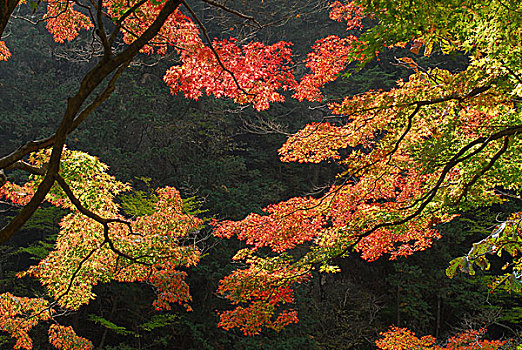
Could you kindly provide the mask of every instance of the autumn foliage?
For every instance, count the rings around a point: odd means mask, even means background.
[[[58,349],[66,349],[89,350],[94,348],[91,342],[81,337],[77,336],[72,327],[53,324],[49,328],[49,338],[52,345]]]
[[[179,269],[195,265],[199,260],[199,250],[195,247],[182,244],[183,239],[201,225],[201,220],[182,211],[182,201],[177,190],[171,187],[158,189],[154,213],[127,220],[119,214],[119,206],[113,201],[117,194],[130,188],[106,173],[107,167],[96,158],[81,152],[67,150],[64,154],[61,173],[71,191],[75,194],[82,204],[96,215],[110,217],[114,220],[105,227],[95,220],[85,217],[76,205],[68,199],[62,188],[57,186],[49,194],[48,201],[53,204],[71,210],[62,220],[55,248],[44,260],[19,275],[38,277],[57,307],[75,310],[95,297],[92,288],[99,283],[106,283],[110,281],[131,282],[143,282],[149,284],[156,290],[157,298],[153,305],[158,309],[170,310],[172,303],[179,303],[190,311],[189,303],[191,299],[188,286],[185,280],[186,272]],[[0,295],[4,302],[1,327],[17,339],[17,347],[31,349],[32,345],[27,333],[38,322],[52,318],[53,310],[45,299],[18,298],[7,293]],[[76,336],[70,327],[55,326],[49,330],[50,342],[60,349],[81,348],[88,342]],[[15,203],[23,204],[35,189],[41,177],[37,176],[23,186],[7,183],[0,193]],[[45,164],[49,153],[44,151],[32,156],[30,160],[33,166]]]
[[[2,330],[8,332],[12,337],[16,339],[15,349],[32,349],[32,341],[28,334],[31,329],[41,321],[49,320],[52,312],[47,301],[39,298],[30,298],[18,297],[8,293],[4,293],[0,295],[0,326]]]
[[[265,327],[278,331],[297,320],[297,312],[289,306],[294,300],[294,287],[309,280],[312,271],[337,272],[330,260],[357,252],[369,262],[385,256],[392,259],[426,249],[440,236],[437,226],[450,221],[463,210],[503,201],[499,188],[510,191],[520,190],[520,112],[515,105],[522,94],[520,32],[502,24],[521,20],[498,2],[467,1],[431,7],[430,1],[420,1],[414,10],[389,1],[361,1],[333,2],[330,18],[345,23],[347,32],[318,40],[303,62],[309,71],[299,79],[295,76],[290,42],[281,41],[269,45],[258,42],[241,43],[235,38],[212,40],[201,31],[188,4],[184,15],[175,1],[101,1],[103,13],[116,27],[115,35],[104,35],[102,24],[69,0],[46,0],[45,25],[58,43],[75,39],[82,30],[95,30],[105,51],[99,67],[113,59],[110,48],[120,33],[128,46],[147,54],[176,51],[180,64],[168,69],[163,79],[174,94],[181,92],[188,98],[197,99],[205,94],[266,110],[272,103],[285,101],[285,90],[290,90],[298,101],[325,102],[329,112],[329,119],[308,124],[285,142],[278,152],[282,161],[308,163],[336,162],[342,170],[322,194],[311,197],[298,197],[266,207],[261,214],[251,214],[241,221],[214,222],[216,237],[237,237],[248,245],[233,258],[242,266],[220,282],[218,293],[231,302],[233,308],[220,312],[220,326],[226,329],[237,327],[246,334],[255,335]],[[16,339],[16,348],[33,348],[27,332],[39,322],[53,319],[51,304],[74,311],[94,298],[93,286],[112,281],[148,283],[156,292],[155,308],[168,310],[174,302],[189,310],[190,298],[185,269],[199,263],[200,251],[183,239],[199,228],[202,220],[183,212],[179,192],[171,187],[158,189],[154,214],[125,218],[116,201],[118,194],[131,188],[108,174],[106,165],[85,153],[59,148],[59,170],[51,176],[46,168],[55,156],[48,145],[13,164],[33,174],[26,184],[5,183],[0,189],[0,197],[20,206],[27,206],[43,185],[53,181],[44,200],[69,211],[61,222],[55,249],[39,263],[19,275],[38,277],[50,298],[20,298],[7,293],[0,295],[0,328]],[[398,59],[397,64],[412,70],[411,76],[387,91],[370,91],[336,101],[326,101],[323,86],[361,67],[388,48],[410,48],[409,56]],[[465,333],[450,339],[443,348],[430,336],[418,338],[409,330],[393,328],[376,343],[382,349],[472,349],[478,332]],[[443,54],[465,53],[470,55],[468,68],[459,72],[421,67],[415,54],[428,57],[436,50]],[[50,343],[60,349],[91,348],[90,342],[76,335],[70,327],[54,324],[49,327]],[[161,24],[151,41],[141,42],[169,6],[176,6]],[[479,340],[483,349],[497,349],[504,343]],[[11,56],[4,42],[0,40],[0,62]],[[480,34],[494,29],[502,40]],[[129,59],[119,55],[119,64],[129,64]],[[460,265],[460,260],[452,265],[453,274]],[[74,129],[74,123],[63,132]]]
[[[281,276],[281,284],[289,287],[302,282],[302,271],[338,271],[328,263],[333,258],[359,252],[364,259],[371,261],[386,255],[392,259],[426,249],[440,235],[436,226],[450,221],[463,210],[504,201],[498,188],[515,191],[520,190],[520,182],[513,177],[520,161],[519,114],[512,96],[520,96],[520,80],[508,71],[509,62],[519,62],[514,53],[520,48],[496,50],[477,32],[476,21],[461,29],[444,27],[444,16],[458,20],[472,12],[481,19],[503,7],[495,3],[491,7],[465,2],[461,8],[441,8],[422,19],[413,13],[400,14],[393,3],[350,2],[343,5],[335,3],[332,8],[331,19],[347,22],[347,30],[364,28],[364,19],[379,19],[380,23],[357,37],[348,33],[344,36],[331,36],[317,41],[305,62],[310,71],[298,84],[294,97],[300,100],[323,101],[322,87],[359,64],[363,64],[386,47],[409,47],[412,54],[430,56],[436,46],[444,54],[462,50],[471,53],[468,69],[456,72],[435,68],[423,68],[411,57],[398,58],[398,64],[411,69],[413,74],[406,80],[398,80],[395,88],[385,91],[370,91],[334,102],[326,102],[331,114],[326,121],[311,123],[289,138],[278,152],[283,162],[337,162],[343,171],[339,173],[333,185],[319,197],[294,198],[265,208],[263,215],[253,214],[238,222],[224,221],[217,226],[216,235],[223,237],[234,235],[252,245],[246,261],[251,266],[252,258],[262,247],[270,247],[273,253],[285,258],[286,271],[300,271],[293,276]],[[241,297],[252,289],[248,282],[236,283],[232,277],[241,272],[244,280],[256,281],[261,272],[270,275],[271,269],[261,265],[247,277],[248,270],[239,270],[222,281],[221,292],[236,303],[249,301]],[[251,319],[261,319],[265,312],[253,307],[258,303],[271,301],[267,296],[251,294]],[[426,23],[426,29],[421,35],[396,24],[399,19],[411,24]],[[292,259],[290,250],[304,243],[309,251]],[[282,307],[265,326],[272,328],[277,317],[287,312]],[[242,329],[247,333],[259,331],[259,327],[243,323]],[[222,313],[222,322],[231,323],[228,319],[231,311]],[[419,346],[428,347],[429,339],[419,340]],[[245,306],[239,306],[232,312],[245,313]],[[449,30],[454,36],[445,35]]]
[[[471,330],[460,333],[448,339],[444,346],[434,344],[436,340],[433,336],[425,336],[418,338],[415,333],[407,329],[392,326],[389,331],[381,333],[381,338],[375,342],[379,350],[407,350],[411,349],[434,350],[472,350],[476,349],[493,350],[500,349],[507,341],[490,341],[481,339],[485,330]]]
[[[4,60],[4,61],[8,59],[11,55],[10,51],[7,48],[4,41],[0,41],[0,61]]]

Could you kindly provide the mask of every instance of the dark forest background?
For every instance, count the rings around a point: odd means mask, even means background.
[[[217,240],[211,236],[211,226],[202,230],[199,245],[205,254],[198,267],[188,271],[194,311],[188,313],[179,308],[169,312],[156,312],[152,306],[153,292],[147,285],[114,283],[95,287],[98,298],[78,312],[64,315],[65,323],[73,324],[79,335],[89,338],[101,349],[373,349],[375,339],[392,324],[409,328],[422,335],[431,334],[442,339],[461,329],[488,327],[488,335],[495,338],[516,336],[522,323],[520,296],[501,292],[488,293],[488,274],[447,279],[444,272],[451,258],[467,253],[472,243],[491,230],[497,220],[505,219],[520,203],[510,203],[466,213],[440,228],[444,237],[427,250],[406,259],[368,263],[355,256],[337,262],[343,271],[334,275],[316,273],[311,281],[299,287],[296,306],[301,321],[280,332],[266,331],[256,337],[246,337],[238,331],[227,332],[217,328],[217,312],[230,306],[215,294],[220,279],[235,268],[230,258],[244,243],[234,240]],[[152,198],[152,189],[162,185],[176,186],[187,200],[186,210],[208,219],[239,219],[268,205],[297,195],[312,194],[328,184],[337,169],[331,164],[308,165],[281,163],[276,153],[288,134],[312,121],[318,121],[328,114],[326,106],[299,103],[291,99],[262,113],[226,101],[205,97],[195,102],[171,94],[161,79],[166,69],[176,63],[175,57],[140,56],[138,61],[122,76],[112,97],[87,120],[70,138],[67,147],[88,152],[109,165],[113,175],[132,184],[136,191],[120,198],[123,209],[129,216],[145,213]],[[13,20],[8,43],[13,55],[9,61],[0,63],[0,154],[6,154],[26,141],[51,134],[63,111],[66,93],[77,85],[90,63],[88,58],[72,53],[77,46],[55,44],[41,23],[35,26],[20,20]],[[18,295],[43,294],[37,281],[16,278],[15,274],[44,257],[52,246],[63,210],[45,205],[7,245],[0,246],[0,293],[8,291]],[[328,19],[326,10],[292,19],[258,34],[268,41],[284,40],[294,43],[297,75],[304,73],[304,66],[300,61],[315,39],[344,28]],[[396,52],[388,51],[376,62],[348,78],[342,79],[326,88],[329,100],[373,89],[390,89],[398,78],[406,78],[410,72],[394,65]],[[420,62],[427,66],[441,65],[457,71],[466,65],[465,57],[435,56]],[[45,330],[38,328],[32,332],[37,349],[48,349]],[[0,348],[12,348],[13,342],[5,333],[0,338]],[[225,37],[220,26],[211,22],[209,31]],[[15,212],[6,206],[1,214],[2,222]],[[14,172],[9,175],[21,183],[24,175]]]

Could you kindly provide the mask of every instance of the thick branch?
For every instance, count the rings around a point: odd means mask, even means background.
[[[98,0],[98,3],[96,7],[97,12],[96,16],[97,28],[96,33],[100,39],[102,43],[104,50],[104,58],[108,58],[112,56],[112,50],[111,45],[108,40],[103,22],[102,10],[103,8],[102,0]]]
[[[1,158],[0,159],[0,169],[5,169],[16,162],[20,160],[25,156],[33,152],[53,146],[55,134],[51,136],[43,139],[28,142],[11,153]]]
[[[147,28],[143,34],[118,55],[112,58],[104,56],[93,69],[86,74],[76,94],[68,99],[66,109],[61,123],[53,137],[47,139],[42,143],[52,144],[53,147],[47,171],[36,192],[29,202],[18,214],[15,218],[0,230],[0,243],[7,241],[33,214],[42,202],[56,180],[56,175],[58,174],[60,162],[65,141],[69,132],[73,125],[74,119],[89,96],[102,82],[109,75],[123,65],[127,65],[132,60],[142,47],[156,35],[170,15],[174,12],[181,2],[180,0],[168,0],[165,4],[152,24]],[[11,164],[21,159],[20,152],[13,152],[15,153],[0,159],[0,170]],[[30,143],[33,147],[38,144]]]
[[[72,190],[66,182],[60,175],[56,175],[56,180],[69,199],[78,210],[82,214],[87,217],[92,219],[102,225],[104,230],[104,236],[105,242],[107,242],[111,250],[118,255],[125,258],[129,260],[140,264],[149,266],[151,264],[138,260],[142,257],[135,258],[121,251],[115,247],[114,243],[111,239],[109,233],[109,223],[121,223],[126,225],[132,234],[132,228],[130,222],[117,218],[104,218],[100,216],[92,211],[86,208],[74,194]]]
[[[128,66],[130,61],[121,65],[108,83],[104,91],[97,96],[93,102],[79,113],[77,117],[74,119],[70,129],[69,129],[68,133],[70,133],[76,129],[92,112],[111,96],[112,93],[115,89],[116,82],[123,72]]]
[[[22,170],[28,173],[36,175],[41,175],[41,176],[45,175],[46,169],[46,167],[36,167],[30,164],[23,161],[19,161],[15,163],[6,168],[9,169],[15,169]]]
[[[488,164],[483,168],[482,168],[480,172],[476,173],[472,179],[465,185],[461,194],[454,203],[459,203],[462,199],[466,197],[469,190],[486,172],[490,170],[499,158],[507,151],[509,144],[509,136],[504,136],[504,142],[502,146],[495,154],[490,160]]]
[[[442,171],[436,184],[427,192],[428,196],[426,196],[417,209],[411,214],[399,220],[381,223],[376,225],[369,230],[359,235],[353,247],[363,238],[373,233],[381,228],[400,225],[408,222],[418,216],[433,199],[437,193],[449,172],[458,164],[467,159],[477,154],[484,149],[486,145],[496,140],[510,136],[522,132],[522,125],[515,126],[508,127],[487,137],[483,137],[476,139],[460,149],[460,151],[451,158],[446,164]],[[500,156],[503,152],[492,158],[493,163],[490,163],[485,167],[489,169]],[[466,154],[472,148],[480,144],[482,145],[474,151]],[[488,170],[486,169],[484,173]]]
[[[81,214],[94,220],[102,224],[107,224],[107,219],[104,218],[86,208],[75,195],[72,190],[66,182],[60,175],[56,175],[56,180],[69,199],[72,203],[78,210]]]
[[[0,38],[1,38],[11,16],[15,8],[18,6],[19,0],[0,0]]]
[[[127,67],[129,63],[128,61],[120,66],[107,85],[104,91],[97,96],[91,104],[81,111],[73,121],[68,131],[68,135],[75,130],[93,111],[109,98],[115,88],[116,81]],[[50,147],[54,144],[55,134],[44,139],[29,142],[8,155],[0,159],[0,168],[8,169],[25,156],[33,152]],[[15,166],[14,168],[19,168],[19,166]]]

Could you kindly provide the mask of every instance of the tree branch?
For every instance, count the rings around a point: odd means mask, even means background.
[[[47,166],[37,167],[34,166],[28,163],[21,160],[5,168],[8,169],[15,169],[22,170],[31,174],[36,175],[41,175],[41,176],[45,175],[46,170]]]
[[[509,144],[509,136],[504,136],[504,142],[502,146],[495,154],[490,160],[488,164],[477,173],[474,176],[464,187],[462,192],[459,196],[455,201],[456,205],[464,198],[466,198],[469,190],[478,180],[481,177],[488,171],[489,171],[498,159],[507,151]]]
[[[420,111],[421,105],[417,104],[415,109],[414,110],[408,117],[408,121],[407,125],[405,129],[395,144],[393,149],[385,155],[387,156],[385,157],[390,157],[388,163],[388,165],[391,161],[393,154],[399,149],[400,145],[400,144],[404,139],[411,129],[412,125],[413,117]]]
[[[80,112],[76,118],[75,117],[68,131],[68,135],[75,130],[91,113],[105,101],[108,99],[114,90],[117,81],[130,62],[126,62],[120,66],[107,85],[104,91],[98,95],[90,105]],[[10,154],[0,159],[0,168],[7,169],[27,155],[42,149],[48,148],[52,146],[55,138],[55,134],[41,140],[31,141]],[[12,168],[19,168],[17,165]]]
[[[199,19],[195,13],[185,0],[181,0],[182,3],[187,9],[189,11],[201,30],[209,47],[213,53],[220,67],[231,76],[235,84],[241,92],[248,96],[252,96],[253,94],[246,91],[241,87],[234,73],[227,68],[222,61],[218,53],[214,47],[206,29],[206,28],[203,24]]]
[[[29,148],[39,146],[36,150],[40,149],[42,144],[53,145],[47,171],[36,192],[27,205],[22,208],[18,215],[0,230],[0,243],[7,241],[29,219],[44,200],[47,194],[56,180],[59,168],[62,153],[66,138],[81,107],[90,95],[106,77],[123,65],[127,65],[132,60],[142,47],[156,35],[168,18],[180,4],[182,0],[167,0],[154,21],[145,32],[124,50],[114,57],[103,56],[94,68],[86,74],[76,94],[67,100],[67,106],[60,124],[54,136],[45,139],[40,143],[29,143]],[[19,160],[23,157],[22,152],[18,151],[0,159],[0,170]]]
[[[116,21],[114,30],[113,31],[108,41],[111,46],[119,33],[122,27],[123,21],[136,11],[138,8],[147,2],[147,0],[140,0],[131,7],[124,12],[120,18]]]
[[[232,9],[228,7],[223,4],[221,4],[212,0],[204,0],[202,1],[210,5],[218,8],[223,10],[224,11],[234,15],[238,17],[252,22],[258,26],[260,28],[262,27],[260,23],[252,16],[249,16],[242,13],[236,10]]]
[[[5,156],[0,159],[0,169],[5,169],[16,162],[20,160],[25,156],[33,152],[53,146],[55,134],[51,136],[43,139],[28,142],[24,145],[20,147],[16,150]]]
[[[98,95],[95,99],[89,106],[82,110],[74,120],[68,132],[69,133],[73,132],[92,112],[110,97],[112,93],[115,89],[116,83],[118,79],[131,62],[129,61],[122,64],[115,73],[110,80],[107,85],[104,91]]]
[[[4,32],[10,18],[15,8],[18,6],[19,0],[0,0],[0,37],[1,39]]]
[[[487,137],[481,137],[469,143],[458,151],[446,164],[442,171],[436,184],[427,192],[428,196],[424,196],[425,198],[414,212],[404,218],[399,220],[381,223],[376,225],[369,230],[359,235],[358,236],[355,242],[345,249],[341,255],[345,253],[363,239],[381,228],[395,226],[403,224],[411,220],[420,214],[436,195],[447,175],[456,165],[480,152],[490,142],[522,132],[522,125],[515,126],[508,127]],[[490,162],[487,167],[491,167],[504,151],[499,154],[497,151],[498,157],[492,157],[493,163]],[[478,149],[468,154],[465,153],[478,144],[482,144]],[[484,173],[488,170],[486,169]]]
[[[102,13],[103,5],[102,0],[98,0],[98,3],[96,7],[95,5],[97,12],[96,11],[96,16],[97,28],[96,33],[100,39],[104,48],[104,58],[108,58],[112,56],[112,50],[111,45],[108,40],[105,30],[103,22],[103,18]]]
[[[75,279],[79,273],[85,262],[98,250],[107,242],[102,242],[101,245],[93,249],[79,262],[78,266],[70,278],[68,286],[65,291],[55,298],[55,303],[57,303],[65,296],[69,293],[71,289]]]
[[[118,223],[125,224],[128,228],[132,234],[132,228],[131,223],[125,220],[117,218],[104,218],[100,216],[92,211],[86,208],[74,194],[72,190],[66,182],[60,175],[56,175],[56,180],[69,199],[78,210],[82,214],[87,217],[99,223],[103,226],[104,232],[104,241],[108,243],[111,250],[118,255],[136,263],[142,264],[143,265],[150,266],[150,263],[146,263],[138,259],[151,256],[133,257],[121,251],[114,246],[114,243],[111,239],[109,233],[109,223]]]

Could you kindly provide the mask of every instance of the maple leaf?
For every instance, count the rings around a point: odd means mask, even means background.
[[[386,350],[408,350],[412,348],[426,350],[469,350],[477,348],[488,350],[498,350],[503,348],[507,341],[492,341],[480,339],[486,331],[483,329],[466,331],[455,335],[448,339],[445,346],[440,346],[435,344],[436,338],[429,336],[417,337],[414,332],[406,328],[399,328],[392,325],[388,331],[380,333],[381,338],[376,341],[377,349]]]
[[[86,10],[112,19],[114,32],[107,32],[102,20],[85,15],[72,0],[48,0],[44,22],[57,42],[72,40],[84,29],[100,40],[103,54],[83,80],[77,92],[70,97],[60,125],[53,136],[29,144],[0,159],[1,169],[17,167],[33,174],[23,186],[6,181],[0,190],[1,197],[25,208],[1,232],[3,242],[13,235],[44,200],[71,211],[62,221],[55,249],[48,257],[22,275],[38,276],[57,305],[76,310],[94,297],[92,289],[96,284],[112,281],[148,282],[157,290],[156,308],[168,309],[173,302],[189,308],[190,296],[182,267],[194,266],[201,255],[196,248],[182,245],[180,241],[201,224],[200,220],[181,211],[181,199],[175,188],[158,189],[154,214],[126,220],[120,213],[114,196],[130,187],[107,174],[107,167],[94,157],[64,149],[66,138],[114,90],[115,82],[138,52],[166,54],[171,46],[181,62],[168,70],[163,78],[172,91],[196,100],[206,93],[265,111],[272,103],[284,101],[283,91],[292,89],[297,100],[323,101],[322,88],[356,66],[362,67],[387,47],[410,47],[411,54],[419,54],[422,46],[427,57],[436,49],[444,54],[459,52],[470,53],[470,65],[460,73],[441,69],[423,69],[411,58],[402,59],[416,73],[387,91],[371,91],[327,104],[338,123],[313,122],[288,140],[279,151],[282,161],[313,162],[334,161],[345,169],[322,197],[298,197],[266,207],[262,215],[252,214],[241,221],[216,223],[216,236],[241,238],[251,246],[234,257],[249,266],[223,278],[218,291],[237,307],[221,314],[221,326],[228,329],[238,327],[247,334],[256,334],[265,326],[277,330],[298,320],[295,310],[284,308],[293,301],[293,287],[306,281],[315,265],[327,269],[329,260],[356,252],[369,261],[387,255],[392,259],[426,249],[439,235],[435,225],[450,221],[458,211],[503,201],[494,189],[520,190],[521,134],[520,112],[513,100],[521,95],[520,66],[522,31],[519,13],[500,2],[450,2],[433,7],[431,1],[417,1],[415,6],[396,6],[395,2],[353,1],[332,3],[330,18],[345,22],[350,33],[331,35],[317,41],[303,63],[311,71],[296,82],[289,42],[280,41],[270,45],[257,42],[240,43],[235,39],[211,40],[196,16],[191,19],[179,10],[179,0],[141,1],[106,0]],[[30,348],[29,328],[51,317],[46,300],[18,298],[7,293],[0,296],[2,328],[17,339],[16,347]],[[383,346],[411,346],[438,349],[431,337],[418,338],[407,330],[393,329]],[[50,326],[50,340],[56,347],[92,346],[66,326]],[[467,334],[450,340],[458,347],[477,334]],[[88,103],[88,99],[106,78],[107,87]],[[120,51],[114,48],[115,39],[122,36],[127,46]],[[10,53],[0,41],[0,60],[8,60]],[[296,259],[289,252],[299,246],[306,250]],[[37,313],[29,322],[21,321],[22,313]],[[272,252],[270,257],[257,256],[265,246]],[[505,277],[515,286],[519,280],[513,275]],[[363,27],[367,18],[376,24],[370,28]],[[519,248],[506,246],[512,253]]]
[[[46,21],[46,27],[53,36],[54,40],[61,43],[75,39],[78,35],[80,29],[88,30],[94,27],[88,16],[86,16],[73,8],[77,6],[75,2],[67,0],[47,0],[47,12],[44,18]]]
[[[502,198],[495,191],[495,186],[520,189],[520,181],[505,175],[518,172],[512,168],[522,160],[516,150],[522,142],[515,135],[521,130],[520,115],[514,108],[511,98],[516,88],[513,79],[502,71],[501,65],[482,57],[473,58],[466,70],[456,72],[440,69],[423,69],[412,58],[406,57],[401,60],[415,72],[408,79],[397,81],[397,86],[387,91],[370,91],[328,104],[332,115],[331,122],[313,122],[288,138],[279,151],[281,160],[287,162],[338,162],[345,171],[337,175],[335,184],[319,198],[295,198],[266,207],[263,214],[252,214],[237,222],[226,221],[218,225],[214,235],[221,237],[236,236],[250,245],[249,254],[260,254],[258,248],[268,246],[274,253],[285,254],[299,245],[308,253],[301,252],[298,260],[285,260],[289,270],[313,265],[326,266],[331,259],[357,252],[366,260],[372,261],[384,256],[394,259],[428,248],[434,239],[441,237],[436,226],[454,219],[457,213],[472,207],[501,202]],[[378,45],[404,47],[412,40],[412,53],[419,54],[421,46],[426,45],[425,55],[429,55],[437,38],[436,30],[429,30],[423,35],[409,32],[405,42],[404,33],[393,39],[379,29],[396,23],[396,17],[388,15],[397,9],[373,9],[353,10],[351,2],[346,8],[336,3],[332,16],[336,20],[364,13],[373,13],[385,22],[358,38],[333,36],[317,41],[304,63],[312,71],[301,79],[294,95],[299,100],[321,101],[323,97],[320,89],[326,84],[335,80],[353,63],[365,63],[367,53],[378,55]],[[249,308],[242,308],[225,314],[225,327],[253,328],[246,318]],[[245,282],[250,278],[239,270],[223,280],[226,285],[243,273]],[[420,339],[419,346],[427,348],[434,346],[431,339]],[[236,259],[253,261],[251,255],[239,254]],[[410,338],[403,341],[405,350],[415,342]],[[260,317],[271,328],[271,318]],[[257,310],[256,301],[251,300],[249,306]],[[250,290],[261,287],[250,285]],[[261,325],[256,324],[255,333]],[[456,40],[451,45],[460,45]]]
[[[92,343],[84,338],[77,336],[72,327],[70,327],[53,324],[49,328],[49,338],[50,342],[54,347],[58,349],[85,350],[90,350],[94,348]]]
[[[203,45],[181,50],[182,65],[172,67],[166,72],[164,79],[174,95],[182,91],[186,97],[197,100],[203,95],[203,90],[208,95],[214,94],[217,98],[228,97],[241,104],[252,103],[255,109],[261,111],[269,108],[270,103],[284,101],[284,96],[277,91],[292,89],[296,85],[291,66],[291,53],[288,42],[280,42],[269,46],[259,43],[252,43],[239,47],[234,39],[211,43],[215,52],[209,47]]]
[[[120,192],[131,189],[129,185],[120,182],[106,172],[109,168],[97,158],[78,151],[64,150],[60,175],[67,186],[55,186],[48,194],[47,201],[70,211],[61,221],[55,249],[36,265],[18,275],[38,277],[56,303],[64,308],[76,310],[95,297],[92,288],[99,283],[106,283],[113,280],[123,282],[148,282],[155,288],[157,295],[154,306],[159,309],[170,309],[172,303],[182,304],[189,311],[191,299],[188,286],[185,281],[186,273],[178,268],[194,266],[198,263],[200,254],[196,247],[182,246],[182,240],[202,223],[200,219],[183,212],[183,202],[178,191],[170,186],[157,190],[153,214],[138,217],[134,220],[127,220],[119,214],[119,206],[114,199]],[[50,318],[52,312],[46,311],[47,303],[44,299],[19,298],[6,293],[0,300],[0,308],[4,309],[0,326],[17,338],[17,347],[32,348],[31,341],[27,333],[35,325]],[[82,349],[92,347],[88,341],[75,335],[71,327],[51,326],[49,333],[52,345],[61,349]],[[42,179],[42,175],[34,175],[23,187],[8,183],[3,187],[0,194],[13,202],[22,203],[32,196]],[[50,158],[50,151],[44,150],[33,154],[28,158],[31,166],[38,167],[47,164]],[[104,227],[95,216],[108,217],[115,221]],[[25,318],[27,313],[42,316]],[[91,211],[91,217],[85,217],[85,211]]]
[[[6,46],[4,41],[0,41],[0,61],[7,61],[11,55],[11,54],[7,47]]]
[[[15,349],[23,348],[28,350],[32,349],[32,341],[28,334],[30,330],[36,326],[40,321],[44,321],[50,319],[52,311],[48,307],[48,302],[40,298],[32,298],[18,297],[8,293],[4,293],[0,295],[0,329],[9,333],[14,338],[16,338]]]

